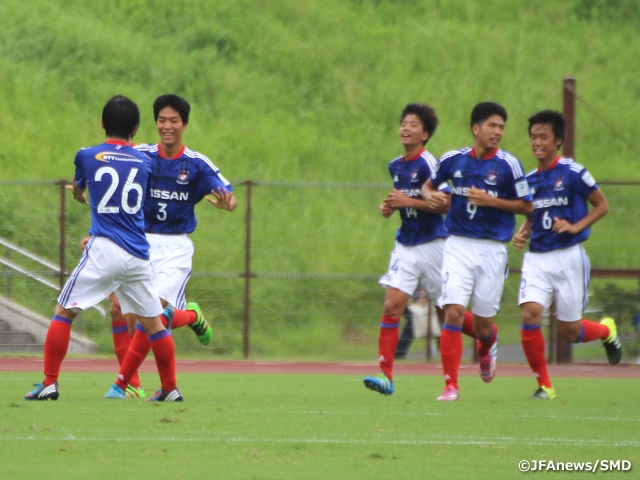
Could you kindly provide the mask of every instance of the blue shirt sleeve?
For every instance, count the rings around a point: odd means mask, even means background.
[[[75,166],[75,171],[74,178],[76,183],[80,189],[86,189],[86,177],[84,167],[82,160],[82,149],[76,153],[74,162]]]

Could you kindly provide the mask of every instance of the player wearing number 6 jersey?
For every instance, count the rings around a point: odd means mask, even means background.
[[[507,112],[501,105],[486,101],[475,106],[471,115],[471,129],[474,136],[474,147],[446,153],[441,159],[439,168],[421,190],[432,209],[447,202],[444,194],[435,187],[448,180],[452,189],[451,207],[445,223],[450,235],[445,245],[442,273],[443,289],[442,303],[445,309],[445,322],[440,342],[440,350],[446,386],[445,391],[437,400],[452,401],[459,399],[458,372],[463,349],[461,334],[464,322],[464,308],[471,299],[475,333],[478,340],[478,353],[480,361],[480,375],[485,382],[490,382],[494,377],[498,334],[494,319],[498,311],[507,271],[507,257],[506,242],[511,239],[515,225],[515,213],[530,214],[533,208],[527,181],[520,161],[508,153],[498,148],[507,118]]]
[[[195,205],[205,198],[214,206],[223,210],[231,211],[238,207],[231,184],[222,176],[218,168],[205,156],[189,149],[181,141],[189,122],[190,104],[184,99],[174,94],[160,95],[154,102],[153,109],[160,140],[158,144],[139,145],[135,148],[152,159],[152,176],[150,182],[150,195],[145,199],[144,209],[146,234],[150,244],[150,256],[162,304],[169,307],[173,315],[171,323],[171,329],[187,326],[193,329],[201,343],[207,345],[211,340],[212,332],[196,303],[186,304],[185,297],[186,284],[191,274],[194,248],[189,236],[196,228]],[[114,394],[120,399],[127,388],[127,379],[132,377],[150,350],[150,346],[139,325],[128,349],[132,354],[128,363],[122,363],[119,377],[115,384],[121,391],[116,388]],[[124,330],[117,341],[124,342],[130,338]],[[125,315],[131,310],[123,304],[122,311]]]
[[[68,348],[72,323],[78,313],[97,304],[114,291],[133,308],[153,349],[163,389],[175,399],[183,399],[176,387],[174,346],[172,338],[159,319],[162,310],[149,257],[149,246],[144,231],[143,204],[152,172],[152,164],[148,158],[130,146],[130,142],[139,125],[140,115],[137,105],[126,97],[116,96],[107,101],[102,113],[102,123],[107,137],[105,143],[81,150],[76,154],[74,182],[71,189],[75,199],[86,205],[85,189],[89,190],[92,221],[90,231],[91,236],[80,261],[60,294],[53,318],[47,333],[44,349],[44,381],[24,397],[28,400],[58,400],[58,378],[61,365]]]
[[[560,335],[569,342],[578,343],[602,339],[610,364],[620,363],[622,353],[614,319],[606,318],[599,323],[581,318],[587,302],[587,290],[589,283],[589,261],[581,245],[589,237],[590,227],[608,213],[608,202],[587,170],[570,159],[558,156],[557,152],[565,139],[565,120],[558,111],[544,110],[529,118],[529,133],[533,153],[538,161],[538,168],[527,175],[535,209],[513,238],[514,247],[521,250],[531,238],[529,251],[524,255],[519,301],[522,311],[521,339],[526,358],[537,379],[539,387],[533,398],[551,399],[555,396],[546,367],[544,339],[540,328],[542,317],[554,301]],[[593,207],[590,211],[587,203]]]

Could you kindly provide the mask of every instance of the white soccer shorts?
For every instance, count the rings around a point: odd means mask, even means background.
[[[120,300],[124,310],[125,305],[138,315],[146,317],[154,317],[160,315],[163,309],[159,300],[154,274],[149,260],[144,260],[134,256],[123,249],[111,240],[105,237],[92,237],[87,246],[78,265],[69,278],[58,299],[58,303],[64,308],[78,313],[97,304],[115,292]]]
[[[174,308],[182,310],[186,307],[185,289],[192,272],[192,259],[195,251],[193,243],[187,234],[176,235],[146,234],[147,238],[150,244],[150,256],[151,264],[155,274],[157,287],[161,298]]]
[[[442,261],[445,241],[441,237],[424,244],[413,246],[406,246],[396,242],[395,248],[392,252],[388,272],[379,280],[379,284],[385,288],[392,287],[400,290],[412,296],[419,284],[423,285],[431,301],[437,305],[442,293],[441,273]]]
[[[544,307],[545,314],[548,314],[551,303],[555,300],[555,307],[557,319],[561,321],[572,322],[581,319],[588,300],[587,293],[590,281],[590,265],[588,257],[580,244],[568,248],[555,250],[548,252],[527,252],[524,256],[519,297],[519,305],[529,302],[538,303]]]
[[[505,243],[488,239],[476,239],[458,236],[450,236],[445,244],[442,273],[443,293],[441,304],[445,305],[452,304],[467,307],[470,300],[472,305],[471,312],[479,316],[490,318],[495,316],[499,312],[504,283],[508,273],[507,266],[507,249]]]

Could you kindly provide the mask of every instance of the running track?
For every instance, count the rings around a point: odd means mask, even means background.
[[[378,373],[378,363],[285,362],[228,361],[179,360],[176,363],[177,373],[284,374],[288,373],[303,374],[343,374],[364,375]],[[551,377],[620,378],[633,378],[640,379],[640,365],[624,364],[613,366],[606,364],[570,364],[558,366],[550,365],[549,370]],[[61,368],[65,372],[81,372],[92,373],[96,372],[117,373],[118,367],[116,359],[94,358],[66,358]],[[43,357],[0,357],[0,371],[9,372],[43,372]],[[411,363],[398,362],[394,367],[394,373],[398,375],[427,375],[442,376],[441,364]],[[531,376],[531,371],[527,365],[503,364],[498,363],[497,375],[510,377]],[[460,376],[478,376],[478,365],[463,363],[460,368]],[[151,373],[156,371],[154,362],[148,360],[141,367],[140,372]]]

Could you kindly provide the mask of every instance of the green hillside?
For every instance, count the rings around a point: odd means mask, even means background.
[[[577,103],[577,157],[600,180],[640,180],[635,163],[634,127],[640,123],[640,78],[635,70],[640,53],[640,8],[636,0],[260,0],[136,0],[101,2],[86,0],[4,0],[0,5],[3,27],[0,31],[0,126],[4,147],[0,153],[0,235],[55,261],[58,257],[57,214],[58,193],[54,187],[7,187],[6,181],[71,179],[75,151],[104,139],[99,123],[101,109],[108,97],[120,92],[138,101],[144,115],[136,142],[156,142],[151,106],[156,95],[174,91],[192,103],[192,119],[184,139],[189,147],[207,155],[235,185],[246,179],[273,183],[254,189],[253,271],[259,275],[252,289],[254,346],[263,356],[288,354],[351,358],[374,355],[382,295],[374,279],[385,271],[398,219],[382,221],[376,210],[388,187],[365,189],[362,184],[391,185],[386,166],[399,153],[398,114],[407,102],[428,102],[436,108],[442,123],[428,147],[436,155],[471,143],[468,114],[475,103],[491,99],[504,104],[510,114],[502,146],[520,158],[528,171],[536,165],[528,146],[526,119],[540,108],[562,108],[562,77],[574,76],[581,99]],[[240,355],[243,313],[244,219],[246,188],[237,186],[240,209],[229,216],[204,205],[199,207],[200,226],[194,237],[197,253],[188,295],[218,320],[225,343],[213,352]],[[635,252],[637,188],[610,189],[613,211],[596,229],[587,249],[596,267],[640,267],[640,256]],[[80,253],[76,243],[90,223],[87,210],[75,204],[68,206],[66,264],[73,267]],[[501,340],[519,342],[516,276],[511,277],[504,296]],[[13,295],[47,313],[56,300],[50,291],[38,295],[26,280],[12,280]],[[298,182],[358,184],[359,188],[309,189],[280,185],[272,182]],[[104,332],[103,323],[94,328],[88,323],[88,333]],[[510,264],[517,269],[521,257],[513,255]],[[635,279],[622,286],[634,290]],[[108,350],[107,334],[99,342]],[[10,289],[4,278],[0,289]]]

